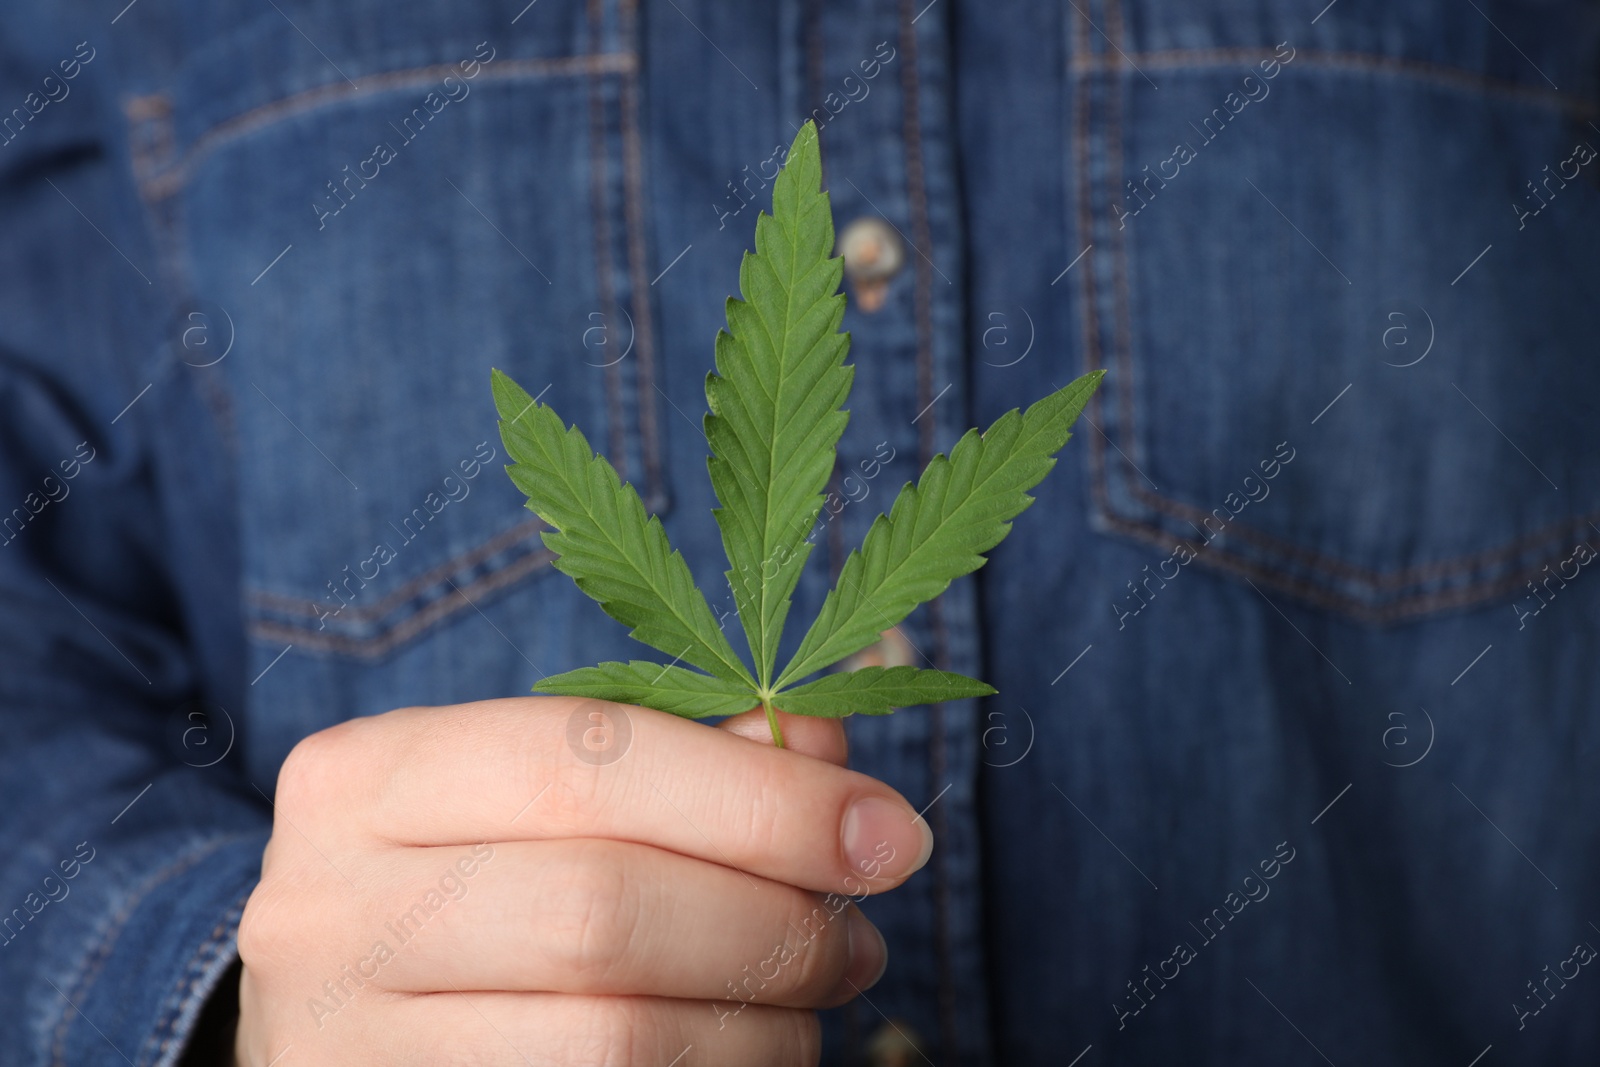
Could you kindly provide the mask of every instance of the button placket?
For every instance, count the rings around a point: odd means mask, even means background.
[[[877,56],[869,97],[822,112],[826,179],[839,225],[836,252],[844,257],[856,378],[851,424],[841,445],[842,471],[884,439],[899,453],[891,477],[873,484],[883,498],[845,509],[834,529],[844,550],[858,544],[875,513],[888,510],[898,484],[915,479],[935,451],[947,450],[967,427],[961,217],[948,124],[937,117],[951,114],[948,33],[938,8],[919,17],[923,4],[899,4],[888,10],[831,4],[816,16],[815,90],[825,95],[862,56]],[[890,897],[863,905],[890,941],[891,970],[866,1003],[851,1005],[846,1063],[870,1061],[874,1036],[890,1017],[924,1054],[939,1063],[983,1064],[990,1058],[976,796],[979,720],[975,701],[904,712],[891,720],[848,723],[854,765],[899,787],[926,815],[938,842],[928,869]],[[921,609],[861,656],[979,674],[975,586],[967,579],[955,583],[935,606]]]

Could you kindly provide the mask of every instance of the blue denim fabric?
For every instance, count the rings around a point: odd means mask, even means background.
[[[500,366],[584,428],[655,508],[715,602],[722,570],[699,431],[702,379],[774,156],[807,114],[819,120],[836,222],[881,215],[910,246],[877,311],[848,311],[857,374],[839,476],[893,450],[865,498],[843,508],[797,594],[796,616],[814,612],[843,556],[901,484],[961,433],[1098,366],[1109,374],[1062,460],[988,566],[912,617],[886,651],[986,678],[1000,696],[848,723],[853,763],[925,805],[939,845],[926,872],[867,908],[891,946],[883,984],[827,1019],[828,1062],[861,1063],[891,1017],[934,1063],[1362,1063],[1595,1062],[1600,1024],[1574,945],[1600,942],[1595,656],[1600,580],[1586,572],[1600,528],[1593,291],[1600,248],[1596,4],[1548,1],[1152,0],[711,3],[144,3],[8,7],[0,34],[0,745],[1,1064],[173,1063],[220,974],[266,838],[276,769],[296,739],[353,715],[525,693],[540,675],[641,651],[557,572],[501,466],[487,371]]]

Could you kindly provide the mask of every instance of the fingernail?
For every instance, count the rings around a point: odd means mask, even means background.
[[[841,832],[843,852],[853,871],[869,879],[881,879],[907,876],[919,869],[927,862],[933,847],[933,836],[925,820],[915,816],[906,805],[882,797],[870,796],[856,801],[846,813]]]
[[[852,907],[849,912],[847,922],[849,961],[846,975],[847,991],[850,995],[871,988],[879,981],[887,968],[888,960],[887,946],[881,933],[858,909]]]

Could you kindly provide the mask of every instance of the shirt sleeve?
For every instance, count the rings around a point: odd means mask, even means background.
[[[0,758],[0,982],[10,1006],[0,1014],[0,1064],[175,1064],[208,995],[234,962],[237,918],[256,879],[270,824],[270,803],[242,770],[242,652],[226,470],[194,368],[173,357],[167,325],[172,302],[121,143],[109,43],[29,26],[36,16],[22,13],[0,37],[0,108],[0,161]]]

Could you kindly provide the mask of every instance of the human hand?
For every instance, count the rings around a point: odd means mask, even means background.
[[[343,723],[304,739],[279,773],[273,835],[239,929],[241,1015],[234,1052],[240,1065],[641,1063],[667,1066],[693,1044],[696,1064],[814,1064],[819,1056],[815,1009],[841,1004],[877,980],[887,960],[882,939],[850,900],[895,887],[926,862],[933,838],[907,802],[883,783],[844,768],[844,735],[837,721],[783,716],[789,750],[773,749],[761,712],[731,719],[719,730],[646,709],[565,698],[528,698],[396,711]],[[596,754],[580,741],[609,725],[618,748]]]

